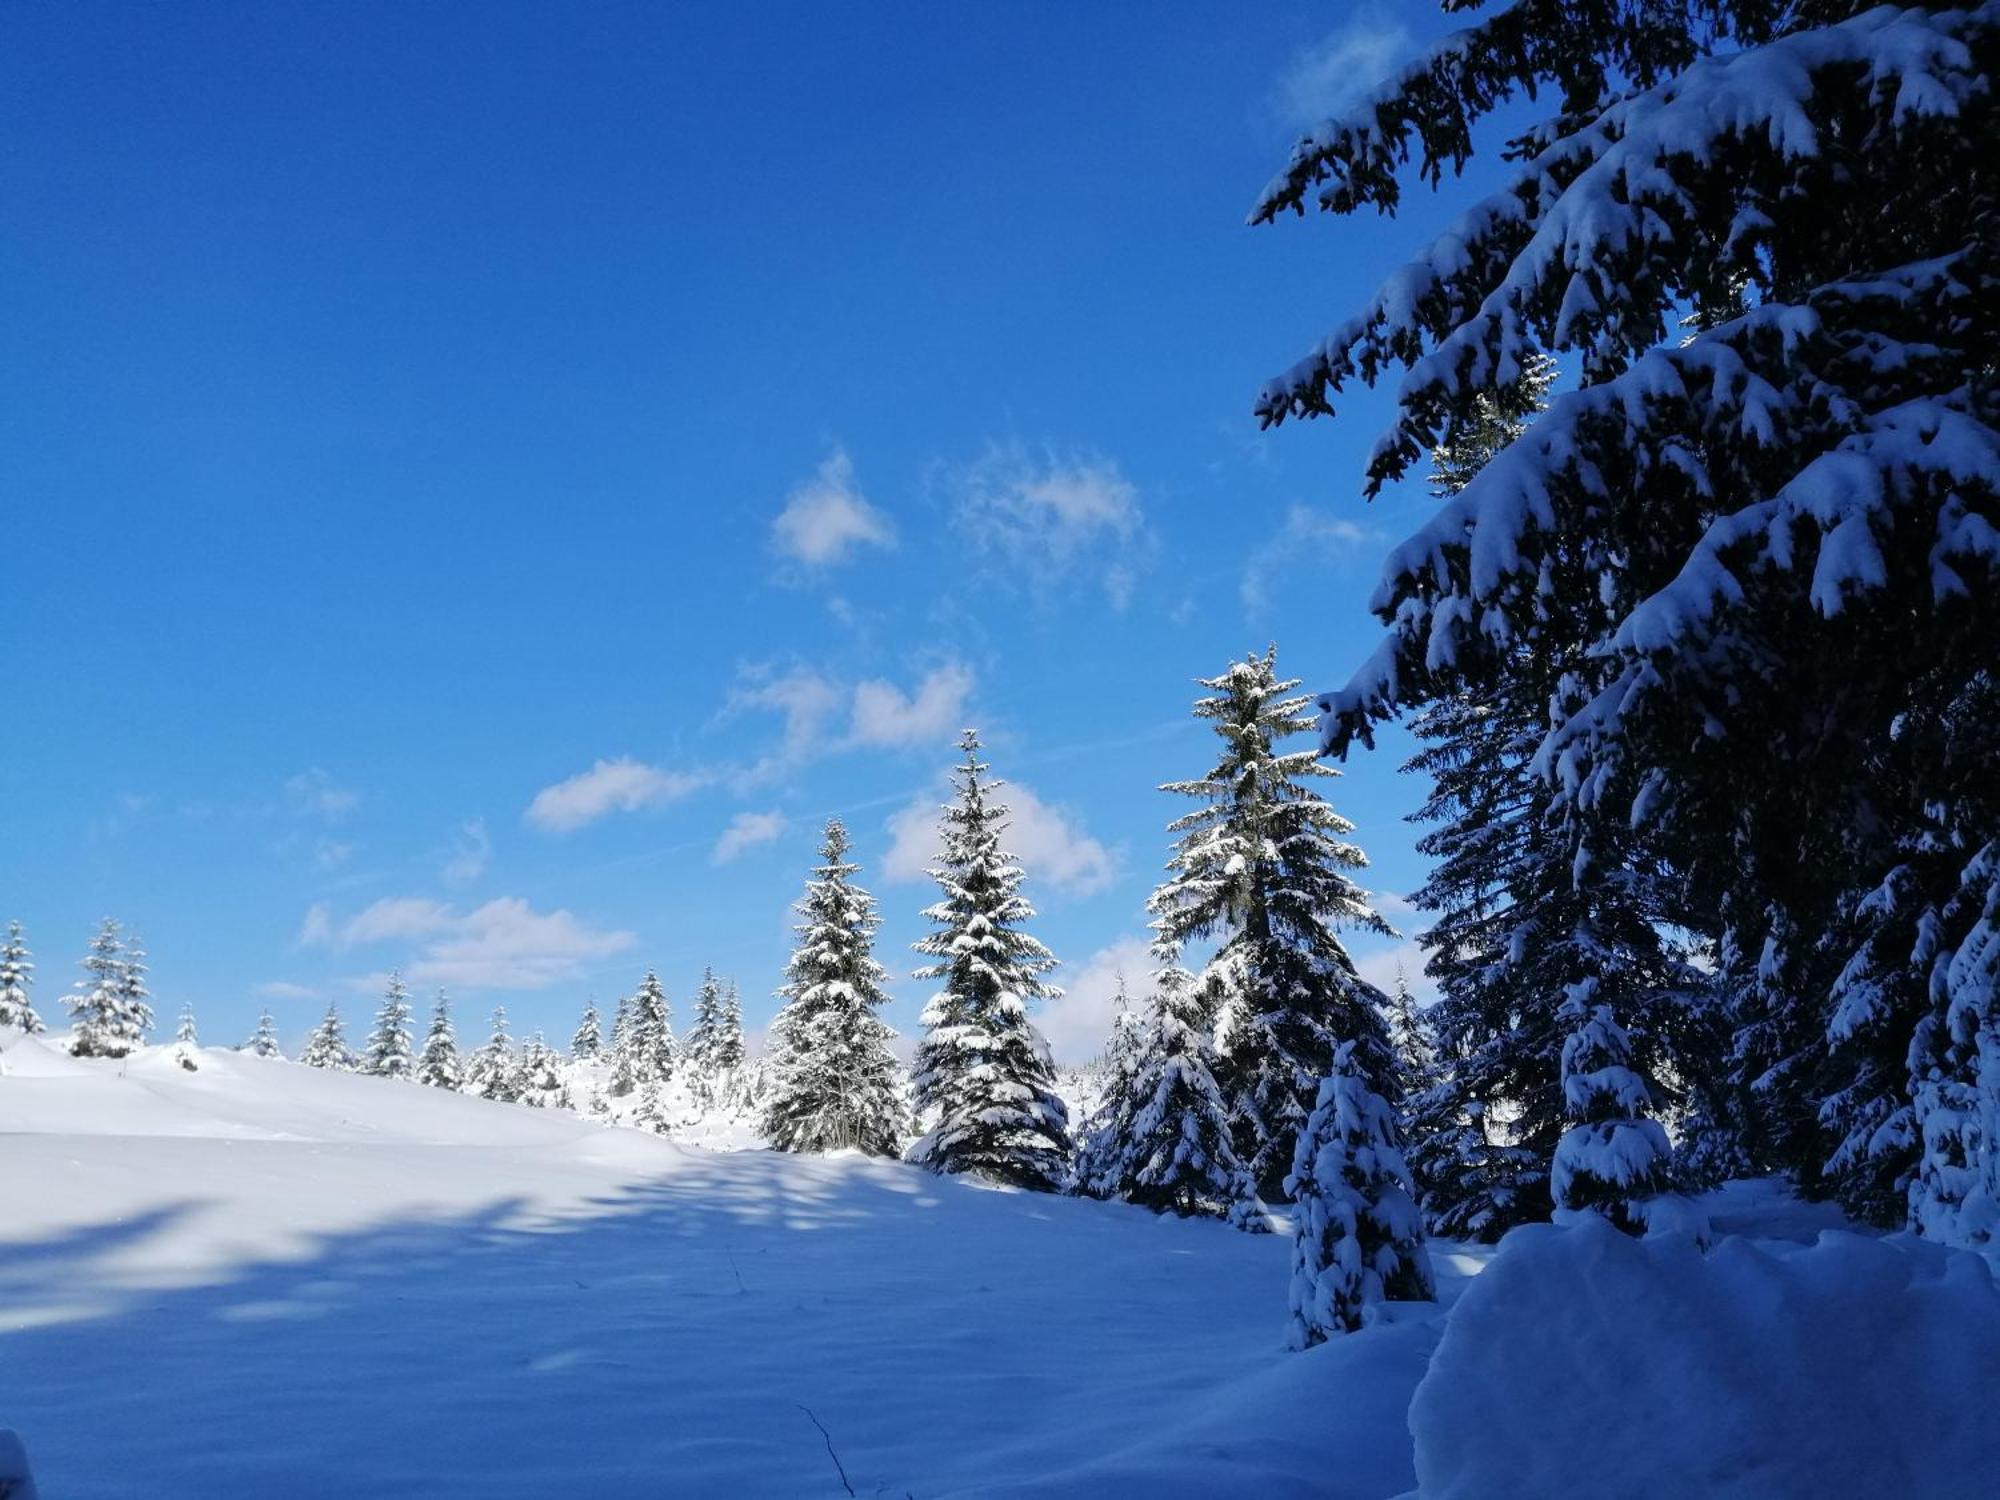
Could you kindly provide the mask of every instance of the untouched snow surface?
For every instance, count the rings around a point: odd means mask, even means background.
[[[1707,1199],[1718,1248],[1545,1227],[1516,1231],[1498,1251],[1434,1242],[1441,1305],[1393,1306],[1374,1326],[1298,1355],[1283,1350],[1289,1239],[1155,1217],[1131,1207],[983,1188],[888,1162],[695,1149],[583,1118],[211,1050],[190,1075],[161,1047],[124,1063],[70,1060],[40,1041],[0,1032],[0,1425],[19,1431],[45,1497],[480,1497],[750,1495],[1312,1496],[1388,1500],[1426,1482],[1426,1496],[1843,1497],[1986,1494],[2000,1458],[1988,1407],[2000,1380],[2000,1299],[1976,1256],[1847,1233],[1834,1210],[1795,1203],[1772,1183],[1738,1183]]]
[[[1289,1242],[1106,1204],[987,1189],[888,1162],[690,1149],[580,1118],[205,1049],[193,1075],[158,1048],[125,1064],[68,1060],[32,1039],[5,1037],[0,1072],[0,1425],[19,1431],[47,1497],[478,1496],[845,1495],[828,1440],[857,1495],[1393,1495],[1415,1483],[1403,1415],[1437,1332],[1424,1318],[1303,1357],[1282,1350]]]

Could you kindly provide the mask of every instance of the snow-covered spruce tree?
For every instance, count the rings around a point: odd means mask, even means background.
[[[721,1010],[709,1044],[709,1063],[712,1073],[723,1078],[732,1078],[744,1068],[747,1054],[744,1036],[740,994],[733,978],[725,984]]]
[[[125,944],[116,920],[104,919],[82,964],[86,975],[67,999],[72,1025],[71,1052],[77,1057],[121,1058],[139,1047],[154,1023],[144,979],[143,951]]]
[[[1551,1190],[1557,1215],[1595,1212],[1627,1232],[1641,1232],[1647,1225],[1646,1203],[1668,1190],[1671,1153],[1664,1129],[1649,1114],[1654,1103],[1647,1082],[1630,1067],[1631,1044],[1607,1005],[1597,1003],[1594,980],[1571,986],[1560,1015],[1571,1029],[1562,1056],[1562,1087],[1570,1125],[1558,1143],[1552,1161]]]
[[[1130,1107],[1096,1177],[1103,1196],[1117,1197],[1158,1212],[1222,1218],[1252,1232],[1268,1230],[1269,1223],[1248,1171],[1237,1157],[1231,1139],[1228,1104],[1214,1076],[1215,1053],[1207,1015],[1189,974],[1171,965],[1159,976],[1144,1048],[1128,1086]]]
[[[932,961],[915,975],[942,984],[921,1015],[926,1032],[916,1052],[913,1085],[922,1136],[908,1149],[909,1159],[936,1172],[969,1173],[1036,1190],[1057,1191],[1067,1177],[1071,1146],[1066,1106],[1053,1087],[1053,1067],[1046,1043],[1028,1016],[1028,1002],[1061,994],[1043,978],[1058,960],[1022,927],[1035,913],[1020,891],[1024,870],[1000,844],[1007,810],[991,797],[1004,783],[988,777],[976,733],[967,729],[959,743],[965,759],[953,772],[954,799],[942,809],[941,850],[932,874],[944,896],[923,914],[938,928],[913,946]]]
[[[1435,1290],[1421,1221],[1402,1154],[1392,1105],[1371,1087],[1351,1041],[1340,1044],[1313,1110],[1300,1137],[1286,1188],[1296,1204],[1291,1305],[1291,1344],[1300,1350],[1363,1326],[1369,1307],[1384,1300],[1431,1300]]]
[[[632,1119],[634,1127],[656,1134],[664,1135],[668,1133],[670,1125],[665,1105],[664,1090],[659,1079],[647,1079],[637,1085],[637,1102]]]
[[[260,1011],[257,1028],[252,1037],[241,1049],[259,1057],[276,1060],[285,1060],[277,1034],[274,1019],[267,1007]]]
[[[897,1157],[908,1130],[899,1065],[889,1045],[894,1033],[876,1014],[888,998],[883,986],[887,974],[872,952],[878,924],[874,899],[853,880],[859,871],[845,828],[836,817],[827,823],[819,860],[797,907],[796,942],[780,993],[785,1002],[771,1024],[773,1080],[763,1111],[764,1136],[775,1149],[813,1153],[855,1148],[870,1155]],[[710,1013],[696,1031],[712,1039],[722,1023],[722,998],[711,974],[703,980]]]
[[[1132,1005],[1123,971],[1116,976],[1112,1021],[1098,1066],[1101,1086],[1091,1110],[1075,1131],[1076,1151],[1071,1180],[1073,1192],[1099,1198],[1114,1197],[1121,1163],[1121,1146],[1137,1108],[1136,1081],[1147,1047],[1146,1022]]]
[[[335,1002],[330,1001],[322,1020],[310,1035],[300,1056],[300,1062],[310,1067],[340,1071],[352,1071],[356,1065],[356,1058],[345,1042],[344,1027]]]
[[[517,1070],[514,1044],[508,1032],[505,1006],[496,1006],[492,1016],[492,1032],[487,1041],[472,1054],[462,1072],[461,1091],[500,1102],[514,1102],[516,1095]]]
[[[462,1084],[462,1069],[446,991],[439,988],[425,1042],[416,1062],[415,1080],[422,1085],[458,1091]]]
[[[515,1101],[534,1108],[559,1107],[558,1101],[564,1097],[564,1084],[556,1051],[547,1044],[540,1031],[532,1034],[521,1050],[511,1090]]]
[[[187,1071],[199,1071],[196,1056],[199,1044],[195,1021],[191,1006],[184,1001],[179,1014],[174,1039],[174,1055],[180,1066]]]
[[[705,1090],[710,1082],[711,1068],[710,1057],[723,1006],[722,989],[711,968],[705,967],[694,1001],[694,1018],[681,1047],[681,1062],[694,1079],[696,1088]]]
[[[1255,216],[1304,207],[1394,209],[1404,160],[1435,184],[1471,154],[1480,117],[1532,94],[1561,101],[1546,122],[1516,136],[1506,182],[1261,398],[1266,420],[1328,411],[1346,386],[1406,364],[1395,422],[1370,459],[1370,487],[1392,479],[1538,349],[1576,353],[1582,388],[1564,395],[1392,558],[1373,603],[1391,634],[1347,688],[1325,699],[1329,745],[1340,749],[1377,717],[1476,686],[1519,652],[1572,663],[1537,761],[1596,830],[1641,826],[1724,966],[1754,1151],[1805,1176],[1845,1141],[1826,1187],[1915,1180],[1923,1131],[1911,1069],[1892,1108],[1880,1088],[1946,996],[1909,978],[1963,947],[1972,929],[1941,929],[1895,963],[1858,906],[1906,864],[1914,911],[1978,912],[1949,893],[1997,831],[1982,795],[1950,798],[1965,745],[1956,735],[1898,737],[1912,723],[1942,723],[2000,652],[2000,509],[1992,351],[1995,10],[1806,4],[1528,0],[1487,17],[1302,142]],[[1692,338],[1670,343],[1668,317],[1689,304],[1700,314]],[[1833,988],[1857,957],[1874,976],[1860,991]],[[1838,1050],[1825,1068],[1813,1064],[1830,1032]],[[1918,837],[1934,821],[1950,833],[1926,847]]]
[[[594,1063],[601,1057],[604,1051],[600,1017],[595,1003],[592,999],[587,1004],[579,1025],[571,1040],[571,1056],[576,1062],[585,1064]]]
[[[1350,874],[1367,863],[1360,849],[1344,838],[1353,829],[1309,784],[1336,774],[1309,748],[1281,752],[1278,741],[1312,728],[1306,698],[1290,696],[1298,683],[1277,678],[1273,647],[1200,684],[1212,693],[1195,703],[1195,717],[1209,721],[1223,744],[1215,766],[1200,779],[1170,784],[1163,790],[1201,800],[1202,806],[1168,825],[1177,838],[1166,881],[1149,898],[1157,951],[1170,964],[1192,944],[1213,940],[1217,947],[1200,984],[1222,995],[1217,1042],[1238,1154],[1267,1200],[1279,1197],[1296,1140],[1339,1042],[1355,1042],[1358,1062],[1377,1092],[1394,1093],[1395,1062],[1378,1007],[1379,993],[1359,977],[1337,933],[1340,926],[1390,934]]]
[[[1656,1063],[1660,1037],[1695,1035],[1687,998],[1702,991],[1699,981],[1658,940],[1658,920],[1669,915],[1665,892],[1627,834],[1596,834],[1587,861],[1579,848],[1579,825],[1562,804],[1560,790],[1533,767],[1568,662],[1544,651],[1508,653],[1476,690],[1460,689],[1431,700],[1413,724],[1424,745],[1404,769],[1429,778],[1432,791],[1415,819],[1433,825],[1417,845],[1434,863],[1412,903],[1433,918],[1422,938],[1441,997],[1429,1019],[1452,1053],[1452,1067],[1409,1100],[1409,1159],[1434,1229],[1491,1240],[1516,1223],[1549,1215],[1548,1161],[1568,1122],[1561,1092],[1561,1056],[1571,1025],[1559,1016],[1569,986],[1611,974],[1648,1059]],[[1535,355],[1518,387],[1480,397],[1432,454],[1432,493],[1447,502],[1525,431],[1545,405],[1552,366]]]
[[[412,1014],[408,993],[398,973],[392,971],[362,1060],[361,1071],[371,1075],[407,1081],[413,1078],[415,1068]]]
[[[1428,1087],[1435,1081],[1438,1070],[1437,1049],[1426,1017],[1422,1013],[1400,962],[1382,1007],[1389,1045],[1396,1060],[1397,1097],[1402,1098]]]
[[[633,1075],[639,1083],[657,1082],[665,1085],[674,1074],[678,1050],[671,1022],[671,1007],[664,987],[654,971],[649,970],[637,992],[632,997],[625,1046]]]
[[[4,942],[0,942],[0,1027],[14,1027],[31,1034],[42,1032],[44,1025],[34,1008],[29,993],[34,967],[31,952],[26,948],[22,925],[19,921],[10,921]]]

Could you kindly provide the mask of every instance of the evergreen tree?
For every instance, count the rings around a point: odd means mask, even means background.
[[[454,1027],[450,1015],[448,998],[444,989],[439,988],[428,1032],[416,1065],[415,1078],[418,1083],[431,1087],[453,1090],[460,1089],[463,1080]]]
[[[1701,1058],[1673,1070],[1758,1161],[1874,1215],[1898,1200],[1922,1230],[1952,1172],[1925,1172],[1926,1140],[1950,1155],[1978,1063],[1952,975],[1981,968],[1982,851],[2000,842],[1991,763],[1990,665],[2000,657],[1999,390],[1991,379],[1996,113],[1987,104],[2000,17],[1989,8],[1586,0],[1499,9],[1303,141],[1256,211],[1395,209],[1402,163],[1434,185],[1457,178],[1488,114],[1534,96],[1560,100],[1551,117],[1515,135],[1505,180],[1258,401],[1265,422],[1328,412],[1349,387],[1403,367],[1391,430],[1371,449],[1371,494],[1520,376],[1532,352],[1574,353],[1581,380],[1393,554],[1371,602],[1389,635],[1347,687],[1322,699],[1329,749],[1367,739],[1372,720],[1513,680],[1525,664],[1558,664],[1534,756],[1564,808],[1561,832],[1604,875],[1656,863],[1683,910],[1635,912],[1694,932],[1714,957],[1723,1024],[1697,1015],[1695,1033],[1731,1038],[1725,1090]],[[1543,1014],[1573,985],[1615,974],[1554,965],[1537,981]],[[1641,1045],[1633,996],[1596,996]],[[1670,318],[1691,306],[1693,335],[1669,343]]]
[[[565,1093],[558,1055],[537,1031],[522,1048],[511,1091],[515,1101],[536,1108],[567,1107],[560,1103]]]
[[[1348,872],[1366,865],[1361,850],[1344,839],[1353,827],[1310,787],[1311,779],[1336,775],[1309,749],[1281,753],[1275,743],[1312,727],[1296,682],[1277,679],[1274,648],[1201,683],[1214,694],[1195,703],[1195,717],[1212,722],[1223,748],[1207,776],[1163,788],[1203,803],[1168,826],[1178,837],[1165,881],[1150,898],[1158,952],[1170,962],[1190,944],[1211,939],[1218,945],[1201,983],[1221,998],[1222,1085],[1229,1103],[1237,1153],[1265,1195],[1278,1197],[1302,1125],[1338,1043],[1350,1040],[1373,1089],[1394,1092],[1394,1061],[1373,988],[1360,978],[1335,929],[1343,926],[1390,934]]]
[[[593,999],[588,1002],[578,1027],[571,1040],[571,1056],[579,1063],[594,1063],[602,1056],[603,1048],[600,1017]]]
[[[1400,962],[1383,1009],[1388,1041],[1396,1062],[1396,1098],[1404,1098],[1429,1087],[1435,1082],[1438,1070],[1437,1050],[1428,1024],[1418,1006]]]
[[[975,732],[967,730],[959,741],[965,760],[953,773],[954,799],[943,809],[942,848],[933,876],[944,896],[923,914],[939,928],[914,946],[932,961],[915,976],[942,982],[921,1016],[926,1032],[916,1052],[914,1078],[916,1106],[926,1133],[909,1149],[908,1158],[937,1172],[973,1172],[1000,1182],[1053,1191],[1065,1181],[1071,1148],[1066,1107],[1054,1088],[1049,1048],[1027,1015],[1029,1002],[1061,994],[1043,978],[1058,961],[1022,927],[1035,913],[1019,890],[1024,871],[1000,843],[1007,809],[990,798],[1004,783],[988,779]]]
[[[746,1055],[740,995],[734,979],[725,984],[721,1011],[711,1039],[709,1052],[711,1069],[719,1076],[732,1077],[744,1067]]]
[[[632,1000],[622,1055],[629,1061],[630,1075],[640,1083],[668,1083],[673,1076],[678,1051],[671,1023],[671,1007],[665,989],[655,972],[649,970]]]
[[[627,995],[620,998],[615,1011],[610,1040],[610,1048],[614,1054],[623,1054],[629,1050],[633,1005],[633,996]]]
[[[175,1057],[182,1068],[188,1071],[199,1071],[195,1055],[199,1045],[194,1017],[190,1004],[184,1002],[180,1010],[174,1038]]]
[[[276,1060],[285,1060],[276,1032],[274,1019],[266,1007],[261,1010],[256,1031],[243,1049],[258,1057]]]
[[[1253,1183],[1232,1145],[1227,1102],[1213,1075],[1214,1050],[1203,1005],[1188,973],[1172,966],[1161,975],[1144,1050],[1128,1084],[1129,1111],[1117,1125],[1106,1163],[1096,1174],[1103,1193],[1161,1212],[1224,1218],[1247,1230],[1262,1231],[1270,1227]]]
[[[1663,1128],[1648,1114],[1654,1102],[1646,1081],[1630,1067],[1631,1046],[1608,1005],[1596,1002],[1596,982],[1586,981],[1570,987],[1560,1014],[1572,1029],[1562,1055],[1562,1088],[1570,1124],[1553,1155],[1552,1194],[1558,1212],[1596,1212],[1627,1232],[1642,1232],[1647,1222],[1646,1202],[1669,1189],[1670,1148]]]
[[[360,1070],[371,1075],[407,1081],[411,1080],[415,1071],[412,1013],[407,990],[396,972],[391,972],[383,1000],[367,1045]]]
[[[356,1058],[344,1040],[344,1027],[338,1012],[336,1003],[330,1000],[322,1021],[310,1035],[299,1059],[305,1066],[338,1071],[352,1071],[356,1065]]]
[[[713,1057],[723,1016],[724,1002],[722,987],[710,968],[705,968],[695,1001],[695,1017],[681,1050],[681,1061],[694,1088],[706,1099],[713,1100],[717,1079],[717,1069]]]
[[[1147,1049],[1147,1027],[1132,1005],[1122,970],[1116,977],[1112,1022],[1098,1067],[1101,1086],[1092,1110],[1076,1132],[1077,1150],[1072,1175],[1072,1189],[1082,1195],[1102,1198],[1117,1197],[1122,1168],[1122,1147],[1139,1107],[1137,1080]]]
[[[1351,1041],[1338,1047],[1329,1077],[1321,1084],[1314,1109],[1298,1140],[1296,1156],[1286,1187],[1296,1202],[1293,1273],[1290,1290],[1292,1346],[1301,1349],[1363,1326],[1369,1307],[1384,1300],[1432,1300],[1434,1287],[1421,1221],[1402,1154],[1393,1106],[1371,1087]]]
[[[662,1085],[657,1079],[647,1079],[637,1085],[638,1100],[633,1117],[634,1127],[659,1135],[667,1134],[670,1127]]]
[[[907,1130],[899,1066],[889,1044],[894,1034],[876,1013],[888,998],[882,986],[887,973],[873,956],[873,940],[879,925],[873,898],[853,881],[860,867],[848,858],[851,843],[839,819],[828,821],[818,864],[798,906],[797,940],[780,994],[786,1000],[772,1024],[773,1082],[763,1115],[764,1136],[776,1150],[815,1152],[856,1149],[872,1155],[897,1157]],[[711,975],[704,978],[704,1016],[696,1028],[707,1056],[723,1023],[721,994]]]
[[[128,948],[120,936],[119,923],[108,918],[103,921],[82,964],[87,974],[68,998],[72,1027],[71,1052],[77,1057],[122,1058],[140,1046],[154,1022],[144,981],[144,953],[135,946]]]
[[[473,1053],[463,1072],[462,1087],[464,1092],[500,1102],[514,1102],[516,1098],[517,1072],[514,1044],[507,1030],[507,1019],[504,1006],[496,1006],[492,1016],[492,1032],[487,1042]]]
[[[4,943],[0,943],[0,1027],[16,1027],[31,1035],[41,1032],[45,1026],[32,1005],[29,993],[34,965],[26,945],[20,921],[10,921]]]

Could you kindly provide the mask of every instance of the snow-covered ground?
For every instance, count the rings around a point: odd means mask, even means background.
[[[124,1064],[75,1061],[10,1035],[0,1064],[0,1425],[20,1432],[47,1500],[141,1497],[836,1495],[932,1497],[951,1494],[1396,1496],[1416,1486],[1410,1405],[1456,1302],[1494,1253],[1437,1246],[1444,1307],[1399,1309],[1388,1323],[1301,1355],[1282,1349],[1289,1244],[1106,1204],[987,1189],[881,1161],[700,1150],[581,1118],[208,1050],[192,1075],[159,1048]],[[1562,1446],[1561,1415],[1574,1405],[1602,1425],[1613,1396],[1568,1403],[1536,1369],[1588,1386],[1599,1323],[1628,1301],[1635,1367],[1660,1367],[1660,1322],[1699,1267],[1625,1243],[1594,1253],[1618,1298],[1592,1300],[1550,1336],[1574,1358],[1554,1361],[1489,1302],[1444,1361],[1415,1414],[1432,1423],[1426,1476],[1442,1495],[1550,1494],[1548,1488],[1497,1488],[1476,1427],[1542,1421],[1535,1453]],[[1867,1343],[1943,1427],[1955,1420],[1945,1381],[1971,1384],[1959,1406],[1983,1416],[1999,1341],[1947,1351],[1935,1378],[1912,1365],[1893,1299],[1838,1330],[1845,1349]],[[1834,1216],[1740,1184],[1718,1200],[1724,1245],[1774,1286]],[[1934,1345],[1959,1321],[1984,1341],[1994,1296],[1973,1256],[1939,1256],[1922,1279],[1922,1336]],[[1864,1273],[1894,1299],[1898,1252],[1844,1234],[1827,1243],[1879,1253]],[[1647,1389],[1651,1422],[1687,1371],[1671,1350]],[[1798,1314],[1824,1321],[1839,1303],[1827,1261]],[[1798,1327],[1781,1295],[1741,1336]],[[1561,1257],[1579,1237],[1550,1230],[1521,1259]],[[1791,1495],[1767,1462],[1749,1496]],[[1589,1493],[1680,1493],[1617,1481]],[[1518,1301],[1545,1323],[1563,1299]],[[1733,1440],[1758,1458],[1755,1426]],[[1710,1296],[1716,1319],[1743,1299]]]

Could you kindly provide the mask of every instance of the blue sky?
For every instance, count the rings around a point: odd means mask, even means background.
[[[1212,738],[1187,717],[1194,679],[1271,640],[1309,688],[1336,686],[1374,639],[1363,604],[1385,549],[1428,504],[1417,485],[1365,506],[1357,476],[1387,403],[1358,399],[1341,419],[1258,434],[1251,399],[1439,223],[1425,194],[1405,217],[1244,228],[1244,213],[1299,128],[1437,25],[1424,7],[1044,5],[678,7],[454,5],[13,5],[0,77],[7,234],[0,238],[7,752],[0,760],[0,913],[26,922],[51,1015],[98,916],[114,913],[144,933],[163,1011],[192,1000],[208,1041],[237,1042],[268,1003],[293,1041],[332,995],[360,1025],[388,968],[454,993],[465,1030],[492,1004],[565,1038],[587,995],[608,1003],[655,964],[682,1008],[703,963],[739,978],[753,1022],[769,1015],[795,900],[825,816],[845,816],[885,916],[883,958],[902,976],[930,889],[918,873],[952,737],[971,722],[1016,790],[1031,891],[1076,994],[1043,1017],[1062,1052],[1088,1053],[1114,968],[1133,964],[1173,805],[1155,785],[1206,769]],[[1392,735],[1332,787],[1391,898],[1418,879],[1402,740]],[[902,980],[891,1021],[912,1031],[922,986]],[[1356,944],[1380,974],[1393,944]]]

